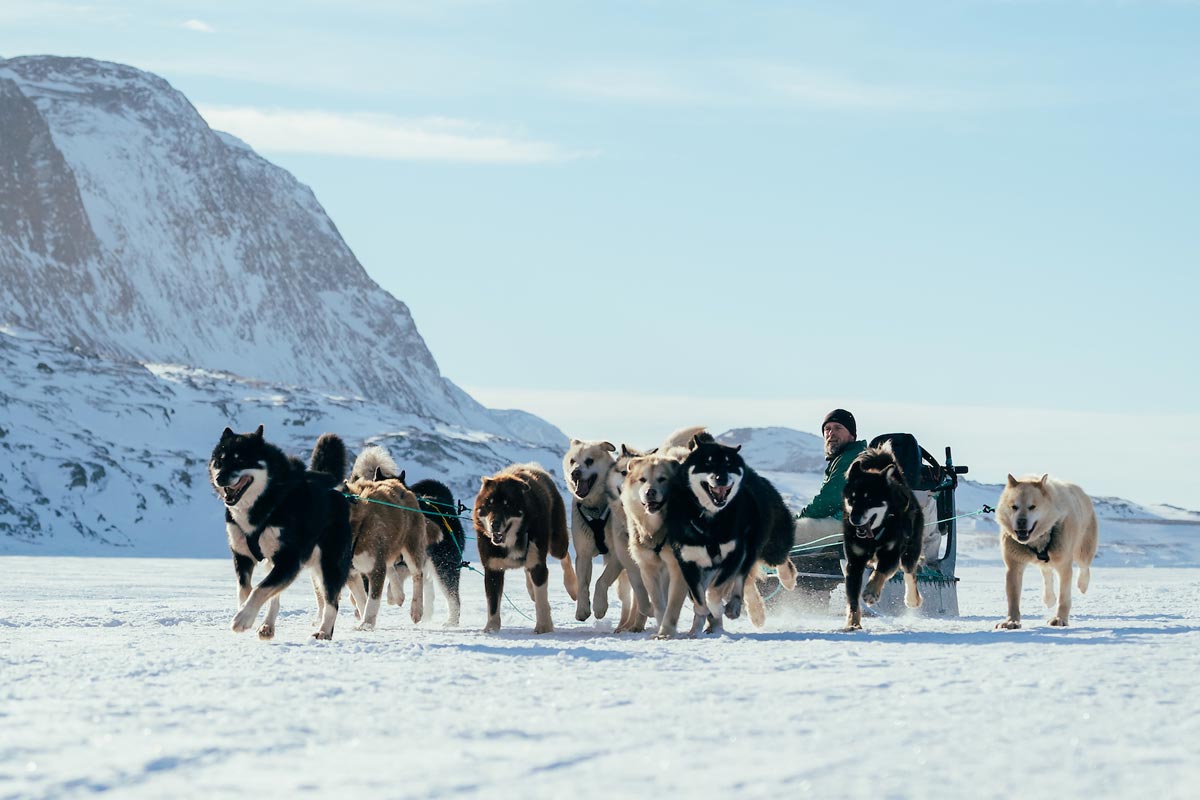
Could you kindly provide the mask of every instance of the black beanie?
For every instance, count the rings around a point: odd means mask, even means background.
[[[828,413],[825,417],[822,423],[821,429],[823,434],[825,424],[831,422],[836,422],[841,424],[848,430],[852,437],[857,437],[856,424],[854,416],[849,411],[839,408]]]

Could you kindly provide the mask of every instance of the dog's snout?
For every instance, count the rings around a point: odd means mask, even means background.
[[[582,476],[582,470],[579,468],[574,468],[570,474],[570,478],[574,481],[578,481]]]

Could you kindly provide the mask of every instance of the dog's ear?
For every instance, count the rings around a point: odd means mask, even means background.
[[[656,447],[647,451],[640,455],[648,456],[656,454],[660,448]]]
[[[402,469],[398,478],[399,482],[406,485],[406,471]]]
[[[734,452],[740,452],[742,446],[743,445],[739,444],[732,448]]]
[[[222,433],[220,439],[222,441],[231,438],[235,435],[230,427],[226,427]]]
[[[689,449],[693,451],[702,444],[704,443],[704,441],[699,433],[693,436],[688,445]]]
[[[257,428],[253,435],[257,438],[263,439],[264,435],[264,427],[261,423]]]
[[[1037,482],[1037,486],[1039,489],[1044,491],[1048,478],[1048,473],[1044,473],[1041,477]]]
[[[1015,479],[1011,473],[1007,475],[1007,488],[1013,488],[1017,486],[1019,482]]]
[[[490,477],[485,476],[481,478],[481,490],[489,487],[493,482],[494,484],[494,479]]]
[[[372,480],[376,482],[387,480],[389,477],[384,470],[382,466],[377,465],[373,476]]]
[[[617,448],[611,443],[607,441],[605,441],[600,444],[604,449],[610,452],[615,452]]]
[[[851,463],[846,472],[846,476],[848,480],[852,477],[858,477],[863,471],[860,459],[855,459]]]
[[[581,440],[576,439],[572,438],[570,441],[570,445],[573,447],[578,445],[582,443]]]
[[[897,465],[893,464],[886,467],[883,474],[890,485],[896,486],[905,485],[901,475],[901,474]]]

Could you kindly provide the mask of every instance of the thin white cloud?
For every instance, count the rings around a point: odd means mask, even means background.
[[[197,19],[190,19],[183,23],[183,27],[189,30],[202,33],[214,33],[217,31],[214,27],[207,23]]]
[[[564,76],[554,82],[554,87],[568,94],[585,98],[657,104],[676,104],[695,105],[711,103],[715,98],[705,91],[686,87],[663,75],[625,70],[594,70]]]
[[[271,108],[203,106],[198,109],[211,127],[234,134],[258,150],[266,152],[297,152],[396,160],[505,164],[530,164],[563,162],[587,155],[568,151],[552,143],[528,139],[488,129],[477,123],[449,118],[406,118],[374,113],[336,113],[318,110],[295,110]]]
[[[753,64],[741,68],[748,83],[769,95],[792,104],[819,110],[865,111],[870,112],[946,112],[977,105],[981,101],[968,93],[939,87],[917,86],[857,79],[821,71],[781,65]]]

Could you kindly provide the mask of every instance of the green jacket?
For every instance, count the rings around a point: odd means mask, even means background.
[[[797,516],[804,518],[830,518],[841,519],[843,515],[843,491],[846,480],[846,474],[852,461],[866,449],[867,441],[859,440],[850,443],[827,465],[823,482],[819,491],[812,500]]]

